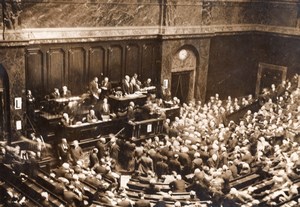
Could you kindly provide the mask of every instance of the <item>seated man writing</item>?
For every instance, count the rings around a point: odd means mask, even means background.
[[[95,112],[92,108],[87,115],[86,120],[88,123],[94,123],[98,121],[98,119],[96,115],[95,116]]]
[[[69,117],[68,113],[63,113],[63,116],[61,120],[61,124],[64,126],[69,126],[73,124],[73,120]]]

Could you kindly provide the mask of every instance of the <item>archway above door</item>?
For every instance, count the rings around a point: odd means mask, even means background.
[[[196,74],[197,60],[195,53],[191,50],[184,48],[180,48],[176,53],[172,60],[172,64],[171,71],[172,75],[171,86],[171,90],[172,96],[174,96],[178,97],[181,101],[182,102],[187,102],[193,99],[194,97],[195,75]]]

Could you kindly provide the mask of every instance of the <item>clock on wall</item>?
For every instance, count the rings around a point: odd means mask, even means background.
[[[179,54],[179,59],[181,60],[185,60],[187,58],[188,54],[187,50],[183,49],[179,52],[178,56]]]

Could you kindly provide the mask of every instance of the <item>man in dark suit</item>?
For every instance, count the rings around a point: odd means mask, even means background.
[[[95,112],[92,108],[87,115],[86,120],[88,123],[94,123],[98,121],[98,119],[96,115],[95,116]]]
[[[63,193],[63,197],[65,201],[69,204],[69,206],[73,207],[78,206],[76,205],[82,201],[82,200],[83,199],[74,192],[70,190],[68,190],[65,188]]]
[[[61,96],[58,88],[54,88],[54,91],[50,94],[50,98],[55,99],[62,97]]]
[[[174,171],[179,174],[180,172],[181,174],[181,165],[179,161],[178,160],[178,154],[174,154],[173,156],[169,161],[169,168],[170,172]]]
[[[176,178],[176,180],[175,180],[169,184],[172,191],[175,192],[186,192],[186,184],[184,180],[183,181],[181,175],[177,175]]]
[[[123,92],[125,95],[130,94],[134,93],[133,92],[133,88],[130,82],[130,78],[127,74],[125,77],[125,78],[122,83],[122,88]]]
[[[219,159],[217,154],[213,154],[212,157],[207,160],[207,165],[211,168],[218,168],[219,166]]]
[[[153,166],[153,161],[145,152],[138,160],[137,165],[138,163],[138,169],[137,169],[140,173],[140,174],[144,175],[148,175],[146,174],[150,171],[152,172],[154,171]]]
[[[68,90],[67,86],[63,86],[62,89],[61,97],[62,97],[66,98],[71,97],[71,92],[72,91]]]
[[[65,177],[65,175],[69,172],[70,168],[70,164],[68,163],[64,163],[59,167],[52,170],[52,171],[57,178],[60,177]]]
[[[101,90],[98,85],[98,79],[96,76],[89,84],[89,90],[91,94],[92,102],[94,105],[99,99],[99,95],[101,92]]]
[[[107,150],[106,149],[106,139],[103,137],[101,137],[97,142],[95,147],[98,149],[98,153],[97,156],[98,154],[98,159],[100,160],[104,157]]]
[[[66,138],[62,138],[60,143],[57,145],[57,153],[58,159],[59,159],[61,163],[68,162],[70,157],[68,156],[70,156],[69,151],[70,153],[70,147],[68,143]]]
[[[139,192],[139,200],[135,202],[135,207],[149,207],[151,206],[150,201],[146,200],[145,201],[144,195],[145,194],[141,192],[140,194]]]
[[[169,171],[169,167],[167,163],[167,157],[163,157],[163,159],[157,162],[155,171],[158,177],[158,178],[162,178],[163,175],[167,175]]]
[[[133,89],[132,93],[133,91],[133,93],[137,91],[140,91],[141,85],[141,83],[138,79],[138,75],[135,73],[132,77],[130,81],[130,83]]]
[[[185,175],[189,174],[192,167],[192,163],[191,159],[188,154],[188,153],[181,151],[182,152],[178,153],[179,157],[178,160],[180,163],[182,167],[182,174]]]
[[[151,87],[152,86],[151,79],[149,78],[144,82],[143,86],[144,88]]]
[[[102,94],[104,98],[105,97],[108,96],[110,94],[111,90],[112,87],[110,82],[109,81],[108,77],[105,77],[103,81],[101,83]]]
[[[67,113],[63,113],[63,118],[62,116],[61,122],[62,126],[66,126],[64,127],[72,125],[72,120]]]
[[[110,157],[116,161],[118,161],[119,157],[119,154],[120,148],[117,142],[117,138],[112,134],[109,135],[110,139],[110,143],[109,148]]]
[[[84,180],[86,183],[96,188],[96,187],[99,188],[99,187],[102,188],[104,187],[104,182],[106,181],[103,181],[101,174],[97,174],[96,176],[92,175],[87,175],[87,176]]]
[[[32,94],[31,90],[27,90],[26,98],[27,112],[27,113],[30,119],[31,118],[33,121],[34,117],[35,101],[35,99]]]
[[[109,106],[107,98],[104,98],[103,100],[103,104],[101,105],[100,110],[101,115],[110,115],[110,104]]]
[[[77,140],[74,140],[73,143],[72,147],[71,145],[70,154],[74,165],[75,164],[77,163],[77,161],[81,160],[83,155],[83,151],[81,147],[80,148],[79,144]]]
[[[90,162],[89,161],[90,165],[90,168],[92,168],[97,164],[99,164],[98,154],[98,150],[99,149],[95,148],[91,151],[89,158]]]
[[[161,200],[159,200],[159,202],[158,200],[154,206],[155,207],[166,207],[167,206],[165,201]]]
[[[96,164],[92,169],[98,174],[104,175],[108,173],[108,171],[105,165]]]
[[[127,110],[127,120],[130,121],[134,121],[135,119],[135,114],[134,105],[135,107],[134,102],[130,102],[129,105],[129,106]]]

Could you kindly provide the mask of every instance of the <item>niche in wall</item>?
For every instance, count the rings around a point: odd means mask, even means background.
[[[259,63],[258,68],[257,80],[256,85],[256,90],[255,95],[257,96],[261,93],[264,88],[270,88],[272,84],[278,85],[279,84],[284,80],[286,80],[287,68],[288,67],[264,63]]]

